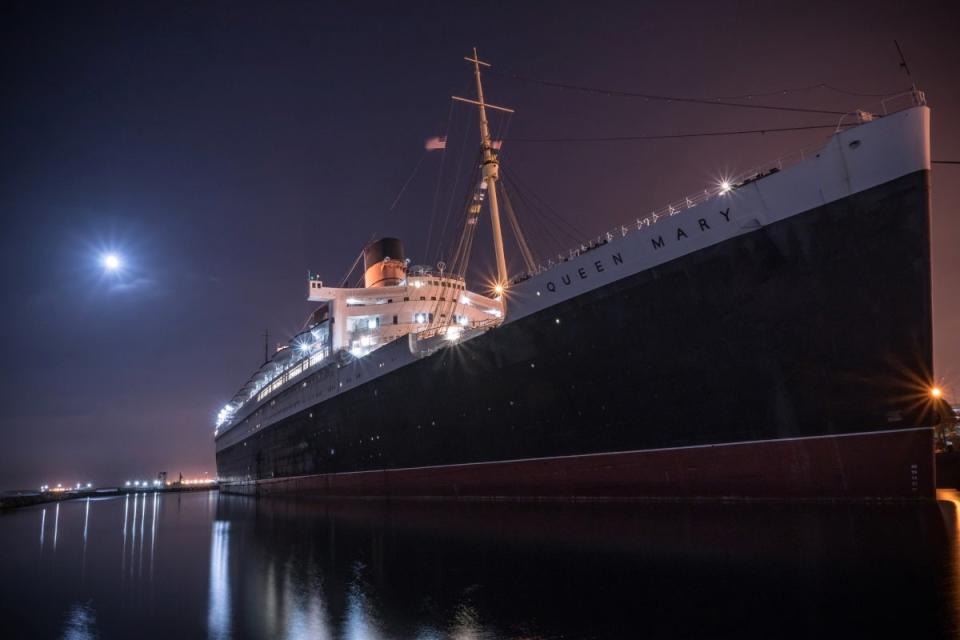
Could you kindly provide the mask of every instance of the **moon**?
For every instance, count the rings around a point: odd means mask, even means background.
[[[108,253],[102,256],[102,264],[107,271],[114,272],[121,268],[122,264],[121,258],[116,253]]]

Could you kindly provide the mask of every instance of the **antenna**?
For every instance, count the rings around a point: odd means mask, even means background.
[[[500,297],[503,308],[502,315],[506,315],[505,291],[508,281],[496,188],[496,182],[499,176],[499,162],[491,141],[486,110],[488,108],[512,113],[513,109],[487,104],[484,97],[480,70],[480,66],[491,67],[489,63],[479,60],[476,47],[473,47],[473,57],[467,57],[463,59],[473,63],[476,82],[477,101],[455,96],[451,98],[479,106],[481,143],[483,152],[482,173],[483,179],[487,184],[487,189],[497,267],[497,281],[494,288]]]
[[[900,59],[900,63],[899,66],[903,69],[911,83],[912,90],[916,93],[916,85],[912,77],[912,75],[908,66],[901,48],[897,40],[895,38],[894,43],[896,48]]]
[[[269,361],[269,330],[265,328],[265,331],[263,335],[264,339],[264,364]]]

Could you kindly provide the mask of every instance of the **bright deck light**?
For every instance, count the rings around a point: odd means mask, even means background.
[[[720,194],[724,194],[730,191],[732,187],[731,183],[727,180],[723,180],[720,184]]]
[[[933,399],[938,399],[942,397],[943,393],[942,389],[938,386],[931,387],[930,394]]]

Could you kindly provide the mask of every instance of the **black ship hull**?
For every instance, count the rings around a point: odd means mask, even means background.
[[[502,496],[618,496],[725,495],[930,497],[933,493],[932,413],[925,399],[932,363],[928,171],[919,171],[614,282],[506,324],[454,347],[446,348],[286,418],[217,453],[218,472],[228,491],[246,492],[297,489],[332,495]]]

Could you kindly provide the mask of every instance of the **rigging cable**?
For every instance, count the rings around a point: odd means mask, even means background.
[[[438,240],[435,252],[436,261],[443,260],[445,254],[443,252],[445,242],[447,242],[447,230],[452,217],[457,212],[465,210],[469,205],[470,200],[479,181],[478,179],[481,169],[481,163],[482,151],[478,150],[476,159],[473,164],[474,166],[466,183],[468,188],[466,193],[465,204],[458,208],[452,206],[453,199],[455,192],[451,192],[451,205],[448,209]],[[454,232],[458,227],[456,221],[453,228]],[[457,187],[459,179],[454,183]]]
[[[520,179],[518,175],[511,170],[508,175],[512,187],[516,192],[518,187],[530,194],[532,198],[540,204],[544,211],[553,216],[556,221],[565,226],[574,233],[569,236],[578,240],[589,236],[554,209],[540,196],[536,192]]]
[[[836,129],[836,124],[824,124],[822,125],[809,125],[789,127],[775,127],[759,129],[687,133],[674,134],[648,135],[616,136],[584,137],[546,138],[510,138],[508,142],[544,142],[548,143],[567,142],[609,142],[655,140],[745,135],[787,132],[822,129]]]
[[[364,252],[361,250],[354,262],[349,269],[345,274],[340,284],[340,289],[346,286],[349,278],[359,262],[363,257]]]
[[[471,175],[471,183],[476,185],[467,195],[466,199],[460,210],[466,211],[466,215],[462,220],[462,226],[459,240],[451,261],[451,272],[464,278],[474,238],[479,221],[480,213],[484,197],[484,192],[479,179],[480,169],[478,165]]]
[[[423,255],[425,259],[429,254],[429,249],[432,238],[432,232],[438,209],[439,199],[443,178],[443,172],[445,164],[446,154],[446,145],[449,141],[452,119],[454,102],[451,99],[448,111],[448,119],[444,131],[444,146],[441,150],[441,159],[434,196],[431,209],[431,213],[428,226],[426,244]]]
[[[437,240],[438,244],[434,257],[439,258],[440,252],[447,227],[449,223],[453,208],[453,204],[459,183],[459,179],[467,147],[467,135],[470,129],[470,112],[465,110],[464,131],[464,138],[461,144],[457,165],[454,176],[454,181],[451,189],[441,233]],[[430,260],[429,253],[425,257],[428,261]]]
[[[540,224],[547,237],[552,243],[550,250],[551,254],[554,248],[560,252],[571,243],[579,243],[585,234],[576,235],[568,231],[555,220],[551,221],[546,214],[542,211],[542,207],[535,202],[529,202],[524,192],[510,174],[504,173],[502,175],[505,183],[510,185],[511,190],[519,197],[520,201],[527,211],[531,212]],[[566,242],[558,236],[555,230],[567,238]],[[563,218],[556,218],[562,222]]]
[[[508,221],[512,228],[514,235],[527,269],[528,274],[532,274],[536,272],[536,260],[526,240],[518,221],[504,184],[500,184],[500,190],[503,197],[505,211],[507,215]]]
[[[726,101],[691,97],[675,96],[607,89],[537,79],[510,73],[506,73],[488,70],[488,72],[527,83],[611,97],[638,98],[655,101],[674,102],[752,109],[793,112],[800,112],[830,115],[843,115],[847,112],[829,110],[769,105],[746,104]]]
[[[400,200],[403,194],[411,182],[418,172],[419,168],[430,151],[425,151],[415,164],[411,173],[403,184],[394,200],[386,212],[392,212]]]
[[[909,88],[896,91],[881,93],[875,93],[857,92],[844,89],[825,83],[819,83],[817,84],[803,87],[791,88],[762,92],[758,92],[740,95],[730,96],[715,96],[702,99],[711,101],[722,100],[738,100],[785,95],[793,93],[806,92],[819,89],[824,89],[838,93],[856,97],[885,97],[892,96],[896,94],[908,92]]]

